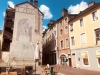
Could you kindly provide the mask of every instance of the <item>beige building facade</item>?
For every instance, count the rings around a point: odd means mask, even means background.
[[[100,71],[100,51],[99,53],[100,49],[100,41],[99,43],[100,37],[99,39],[100,33],[100,29],[99,31],[100,25],[100,3],[90,2],[88,6],[88,8],[81,12],[74,18],[69,21],[69,32],[70,46],[71,52],[72,62],[72,66],[75,67],[86,69]]]
[[[50,20],[50,22],[48,24],[48,29],[43,32],[43,38],[42,36],[43,40],[43,61],[45,65],[48,64],[53,65],[57,64],[57,28],[54,20]],[[49,60],[48,61],[48,59],[49,59]]]
[[[38,1],[34,1],[34,5],[32,2],[25,2],[15,5],[15,7],[14,8],[10,8],[6,10],[5,22],[4,23],[3,34],[2,47],[1,56],[2,56],[1,58],[3,66],[11,65],[14,66],[22,66],[23,64],[25,65],[29,65],[31,66],[35,64],[34,62],[36,61],[34,59],[35,55],[34,57],[35,53],[34,55],[36,48],[38,42],[39,44],[39,48],[40,52],[39,53],[42,60],[42,56],[41,52],[42,54],[42,21],[43,15],[39,9],[38,8]],[[5,48],[6,45],[9,48]],[[38,61],[42,62],[43,61],[41,60]],[[8,24],[9,21],[9,26]],[[6,43],[7,42],[9,43]]]

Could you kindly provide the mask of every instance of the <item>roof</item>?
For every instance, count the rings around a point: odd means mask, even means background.
[[[55,24],[59,22],[67,16],[69,17],[72,16],[76,16],[78,14],[69,14],[63,17],[64,16],[62,16],[56,20],[50,20],[53,21],[53,25],[52,23],[50,27],[49,27],[47,27],[49,28],[44,31],[44,35],[46,33],[48,29],[52,28]],[[49,26],[50,22],[49,21],[48,26]]]
[[[78,14],[69,14],[63,17],[59,17],[61,18],[57,19],[55,23],[59,22],[61,20],[67,16],[76,16]]]
[[[19,4],[14,5],[16,6],[26,3],[27,3],[36,8],[36,10],[37,8],[39,12],[44,16],[44,14],[36,7],[29,2],[27,1],[25,2],[23,2]]]
[[[77,18],[78,18],[86,13],[87,13],[97,7],[100,6],[100,1],[99,3],[95,3],[93,6],[89,7],[83,11],[82,11],[75,17],[68,22],[70,22],[76,19]]]

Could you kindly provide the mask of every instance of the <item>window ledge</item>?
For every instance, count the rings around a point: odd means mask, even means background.
[[[84,65],[83,63],[83,67],[90,67],[90,65]]]

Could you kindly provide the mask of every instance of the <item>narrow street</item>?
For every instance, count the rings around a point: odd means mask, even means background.
[[[58,75],[100,75],[100,72],[96,71],[84,70],[85,69],[73,68],[61,66],[60,70]]]

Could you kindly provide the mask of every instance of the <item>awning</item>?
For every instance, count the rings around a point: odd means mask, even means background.
[[[82,58],[87,59],[88,57],[88,56],[87,52],[83,52],[82,54]]]
[[[99,58],[100,58],[100,51],[97,51],[96,53],[96,57]]]

